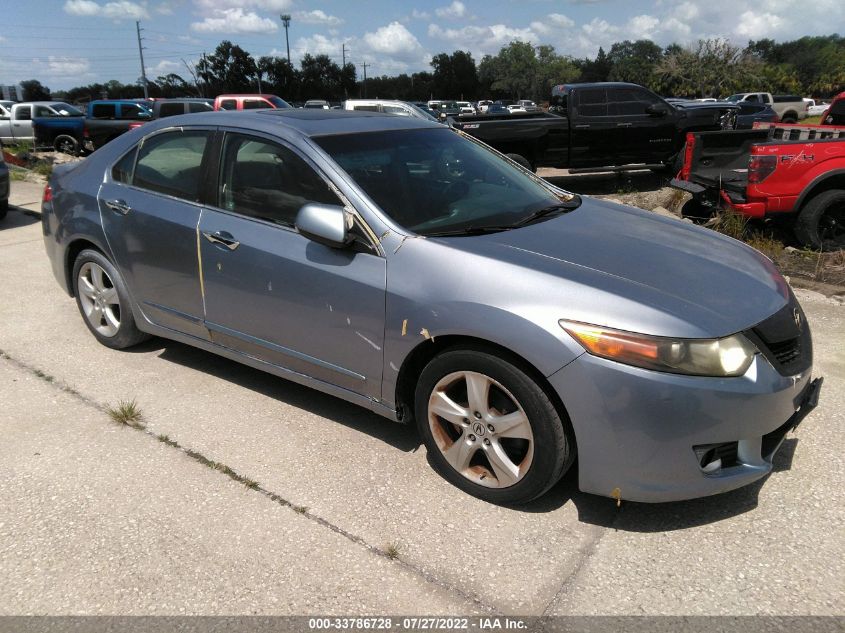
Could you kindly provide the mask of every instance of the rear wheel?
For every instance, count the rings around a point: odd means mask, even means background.
[[[58,152],[68,154],[74,156],[78,156],[80,149],[80,145],[76,138],[69,135],[58,135],[54,141],[54,150]]]
[[[0,220],[4,219],[8,212],[9,205],[8,198],[4,200],[0,200]]]
[[[710,206],[706,206],[698,200],[694,198],[690,198],[681,208],[681,216],[689,219],[696,223],[702,223],[706,222],[712,218],[715,212],[715,208]]]
[[[835,190],[825,191],[817,195],[807,202],[800,212],[795,222],[794,229],[796,236],[803,245],[816,250],[832,251],[845,249],[845,190]]]
[[[106,257],[97,251],[86,249],[81,252],[75,262],[73,274],[74,290],[78,307],[88,328],[98,341],[108,347],[115,349],[124,349],[135,345],[147,339],[149,335],[139,330],[135,324],[126,287],[118,271]]]
[[[416,389],[415,410],[417,425],[435,470],[455,486],[477,497],[494,503],[511,504],[525,503],[541,495],[559,480],[574,460],[575,446],[571,433],[545,392],[529,375],[516,365],[484,351],[472,349],[460,349],[445,352],[433,359],[422,372]]]

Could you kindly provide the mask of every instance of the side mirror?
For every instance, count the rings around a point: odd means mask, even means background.
[[[300,233],[314,241],[333,248],[343,248],[349,244],[349,223],[345,209],[340,206],[310,203],[301,207],[296,216],[295,225]]]
[[[653,116],[661,117],[667,115],[669,111],[663,104],[654,103],[647,106],[645,110],[646,114]]]

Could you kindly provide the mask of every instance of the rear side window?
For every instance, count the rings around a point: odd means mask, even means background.
[[[132,104],[121,104],[121,119],[129,119],[134,120],[151,118],[150,111],[140,105]]]
[[[378,105],[353,105],[353,109],[357,111],[363,111],[378,112],[379,110]]]
[[[608,112],[606,89],[586,89],[578,92],[578,113],[582,116],[592,117],[593,116],[607,116]]]
[[[112,169],[112,178],[115,182],[119,182],[125,184],[130,184],[132,181],[132,173],[134,166],[137,153],[137,146],[125,155],[116,163]]]
[[[230,133],[225,136],[218,202],[220,208],[287,226],[293,226],[297,212],[305,203],[314,202],[336,205],[343,204],[316,171],[293,152],[280,144],[260,138]]]
[[[213,111],[213,106],[207,103],[191,102],[188,105],[188,111],[191,113],[204,112]]]
[[[386,113],[404,116],[410,116],[410,113],[403,108],[399,106],[388,105],[384,105],[382,110]]]
[[[264,101],[259,99],[245,99],[243,102],[243,110],[258,109],[264,109],[272,107],[271,105]]]
[[[220,101],[220,110],[237,110],[237,101],[234,99],[224,99]]]
[[[116,117],[116,108],[115,104],[94,104],[92,107],[92,117],[99,119],[108,119]]]
[[[161,103],[159,111],[159,117],[162,118],[182,114],[184,113],[184,104],[180,103]]]
[[[186,131],[174,130],[145,139],[138,152],[138,158],[132,178],[132,184],[137,187],[194,202],[199,199],[199,188],[203,155],[207,144],[209,131],[191,130]]]

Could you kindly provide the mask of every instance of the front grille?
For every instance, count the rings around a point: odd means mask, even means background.
[[[809,326],[798,302],[790,292],[790,301],[780,310],[745,333],[755,344],[761,352],[781,375],[790,376],[801,374],[812,366],[812,344]]]
[[[712,474],[722,469],[734,467],[738,464],[738,441],[724,443],[693,446],[693,448],[699,463],[699,467],[703,470],[710,464],[721,459],[719,468],[707,474]]]

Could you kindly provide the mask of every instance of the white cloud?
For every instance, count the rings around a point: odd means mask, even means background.
[[[193,31],[205,33],[229,33],[244,34],[273,33],[279,29],[276,21],[262,17],[253,12],[245,12],[240,8],[225,9],[215,10],[213,17],[207,17],[201,22],[193,22],[190,27]]]
[[[63,7],[65,12],[71,15],[90,17],[103,17],[115,20],[134,20],[147,19],[149,15],[145,6],[126,0],[121,0],[100,4],[91,0],[67,0]]]
[[[416,9],[412,9],[411,18],[421,20],[430,20],[430,13],[424,11],[420,11]]]
[[[448,6],[435,9],[435,14],[439,17],[452,19],[465,17],[466,13],[466,6],[459,0],[453,0],[453,2]]]
[[[255,8],[253,9],[275,12],[282,11],[290,8],[293,4],[293,0],[194,0],[194,3],[205,15],[211,12],[235,8]]]
[[[50,56],[47,58],[46,71],[47,76],[75,76],[84,75],[88,73],[90,69],[90,61],[86,58]]]
[[[334,38],[328,38],[321,34],[316,34],[310,37],[298,38],[291,48],[291,59],[293,64],[296,65],[298,60],[307,53],[316,56],[316,55],[325,54],[333,57],[341,55],[342,50],[343,40]],[[270,54],[275,56],[286,57],[286,50],[277,53],[274,49]]]
[[[292,19],[306,24],[313,24],[331,26],[338,26],[345,21],[335,16],[326,14],[324,11],[317,9],[318,10],[306,11],[300,11],[293,14]]]
[[[379,28],[375,31],[366,33],[363,37],[363,41],[373,52],[396,56],[406,56],[418,53],[422,48],[418,39],[404,26],[398,22],[393,22],[388,25]]]
[[[769,37],[781,30],[785,23],[785,19],[777,15],[770,13],[762,13],[748,10],[740,15],[738,21],[735,31],[738,35],[754,39],[765,37]]]
[[[575,22],[571,19],[565,15],[557,13],[552,13],[547,16],[548,22],[553,26],[557,28],[570,28],[574,26]]]
[[[172,73],[178,74],[183,77],[187,75],[187,70],[182,62],[176,62],[168,60],[162,60],[154,66],[148,68],[148,76],[152,76],[153,78],[166,75]]]

